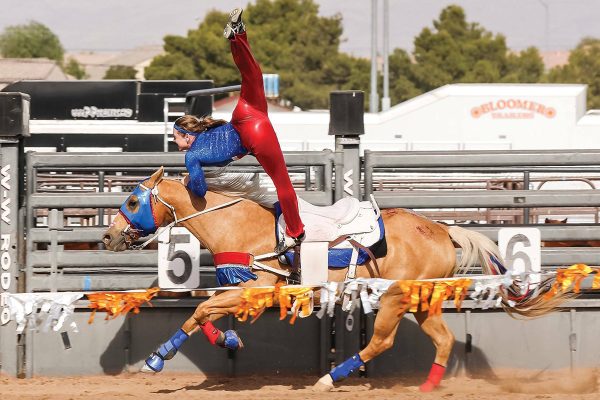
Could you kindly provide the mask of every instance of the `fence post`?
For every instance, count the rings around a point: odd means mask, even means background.
[[[336,179],[335,188],[335,201],[339,200],[344,197],[354,197],[361,200],[360,185],[361,168],[360,155],[360,135],[364,134],[364,92],[351,90],[352,91],[334,91],[330,93],[330,113],[329,134],[335,136],[335,174]],[[359,305],[352,314],[344,313],[338,305],[336,312],[334,324],[335,336],[332,341],[335,345],[335,363],[338,364],[361,350],[361,341],[363,325],[362,321],[363,315]]]
[[[29,108],[30,98],[27,94],[12,92],[0,93],[0,235],[0,372],[15,376],[19,375],[22,371],[21,365],[22,355],[20,344],[23,338],[16,334],[16,323],[10,320],[10,312],[6,303],[2,297],[2,293],[18,293],[22,287],[19,264],[21,247],[23,243],[20,237],[22,233],[22,217],[23,163],[22,155],[23,151],[22,137],[29,136]]]
[[[360,184],[361,165],[360,160],[360,135],[364,134],[364,92],[353,90],[349,91],[334,91],[330,93],[330,113],[329,134],[335,136],[335,149],[337,157],[335,162],[336,172],[336,184],[335,197],[336,201],[344,197],[353,197],[361,199]]]

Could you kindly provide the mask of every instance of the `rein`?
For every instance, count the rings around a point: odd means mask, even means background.
[[[204,214],[235,204],[243,200],[242,198],[235,199],[231,201],[197,212],[180,219],[178,218],[174,207],[160,197],[158,190],[158,183],[152,190],[141,183],[138,185],[146,190],[150,190],[152,195],[155,200],[160,202],[170,210],[175,220],[163,228],[168,229],[177,224]],[[150,238],[140,245],[131,245],[129,249],[136,250],[141,250],[154,240],[163,230],[157,230]]]
[[[151,189],[142,183],[138,184],[142,189],[150,191],[150,193],[154,200],[161,203],[170,210],[175,220],[161,229],[160,228],[148,239],[140,245],[130,245],[129,248],[133,250],[141,250],[158,237],[162,231],[182,222],[210,212],[233,205],[243,200],[241,197],[233,200],[189,215],[182,218],[178,218],[175,208],[161,197],[159,194],[158,183]],[[259,261],[262,260],[275,258],[277,254],[273,252],[255,256],[252,264],[256,269],[260,269],[274,273],[285,277],[289,277],[291,273],[285,270],[281,270],[269,266]],[[122,234],[128,234],[128,230],[139,231],[131,223],[127,217],[123,214],[128,223],[127,227]]]

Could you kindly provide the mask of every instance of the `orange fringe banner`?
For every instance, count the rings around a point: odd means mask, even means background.
[[[463,301],[471,284],[471,279],[463,278],[463,279],[440,281],[433,282],[431,281],[398,281],[401,289],[404,294],[404,300],[409,306],[409,312],[413,313],[419,311],[419,306],[421,311],[427,311],[430,316],[442,314],[442,303],[452,297],[454,297],[454,304],[459,311]]]
[[[307,317],[311,315],[313,307],[312,305],[313,297],[313,288],[282,287],[279,292],[280,316],[280,320],[286,319],[288,309],[292,309],[292,316],[290,319],[289,323],[293,324],[298,316]]]
[[[594,269],[584,264],[576,264],[564,269],[557,269],[555,281],[549,291],[544,296],[545,300],[551,298],[560,292],[563,293],[568,291],[572,286],[575,293],[579,293],[581,283],[591,272],[597,272],[592,285],[592,289],[596,289],[600,288],[600,278],[598,274],[599,270],[598,269]]]
[[[313,307],[313,288],[309,287],[284,286],[280,283],[274,287],[266,288],[246,288],[242,291],[241,302],[235,314],[239,322],[246,322],[248,316],[252,317],[251,323],[255,322],[262,314],[267,307],[273,307],[277,295],[280,308],[280,320],[285,319],[289,310],[293,312],[289,323],[294,324],[298,316],[307,317],[311,315]],[[427,311],[430,316],[441,314],[443,302],[453,297],[455,306],[459,311],[473,280],[466,278],[434,281],[403,280],[397,281],[404,295],[403,301],[409,306],[408,312]],[[142,292],[101,292],[85,294],[90,303],[89,308],[93,310],[87,323],[93,323],[97,311],[103,311],[107,312],[105,320],[113,319],[120,315],[125,315],[130,312],[138,315],[140,306],[147,302],[151,307],[150,300],[158,294],[160,288],[152,288]],[[574,293],[579,293],[582,281],[592,273],[595,273],[592,284],[591,289],[596,290],[600,289],[600,268],[593,268],[583,264],[576,264],[564,269],[557,270],[555,280],[549,291],[544,295],[544,299],[548,299],[560,293],[564,293],[572,289]]]
[[[252,317],[251,323],[255,322],[263,313],[267,307],[273,306],[275,297],[277,296],[280,308],[280,320],[285,320],[288,310],[292,310],[293,314],[290,320],[290,324],[294,324],[298,316],[303,317],[311,316],[312,310],[313,288],[295,287],[283,287],[282,283],[278,285],[272,288],[244,288],[242,294],[242,300],[237,310],[235,315],[238,321],[245,322],[248,318],[248,316]]]
[[[245,322],[249,316],[252,317],[251,323],[255,322],[260,317],[267,307],[273,306],[275,293],[279,288],[279,286],[271,288],[249,288],[243,289],[241,297],[241,302],[236,312],[235,316],[239,322]]]
[[[312,311],[312,301],[313,289],[311,288],[277,286],[273,288],[247,288],[243,290],[241,303],[235,315],[239,322],[245,322],[250,315],[253,322],[260,317],[267,307],[273,306],[276,295],[279,301],[280,311],[280,320],[286,319],[287,311],[291,309],[293,314],[289,322],[293,325],[298,316],[303,317],[309,316]],[[443,302],[454,297],[454,303],[459,312],[463,300],[466,296],[472,281],[466,277],[461,279],[432,282],[433,281],[398,281],[402,291],[405,296],[404,300],[409,306],[410,312],[424,311],[429,311],[429,315],[441,315]]]
[[[596,273],[593,280],[592,285],[592,289],[600,289],[600,269],[596,269]]]
[[[107,314],[105,320],[113,319],[120,315],[125,315],[131,311],[135,314],[139,314],[139,307],[146,302],[150,305],[150,300],[158,294],[160,288],[152,288],[142,292],[131,292],[127,293],[109,292],[104,292],[85,294],[90,302],[88,307],[92,309],[91,315],[88,321],[89,325],[93,322],[97,311],[105,311]]]

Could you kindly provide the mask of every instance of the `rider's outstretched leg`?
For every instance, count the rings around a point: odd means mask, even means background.
[[[231,122],[239,134],[243,144],[256,158],[274,183],[286,225],[286,233],[274,251],[280,254],[300,243],[304,238],[304,226],[300,218],[296,193],[291,182],[280,145],[276,134],[268,117],[268,108],[264,90],[262,71],[260,65],[253,56],[241,18],[242,9],[235,9],[231,12],[225,35],[230,41],[231,52],[235,63],[242,77],[240,98],[233,112]],[[235,33],[233,27],[237,27]]]

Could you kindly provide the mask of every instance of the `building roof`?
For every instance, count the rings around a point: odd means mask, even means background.
[[[85,51],[70,53],[67,55],[72,57],[84,66],[90,80],[96,80],[103,79],[110,66],[117,65],[131,66],[143,72],[143,68],[156,56],[164,52],[162,46],[150,45],[152,46],[142,46],[131,49],[118,52],[112,51]],[[144,78],[141,73],[139,78]]]
[[[547,69],[550,69],[554,67],[568,64],[570,54],[570,50],[560,50],[556,51],[545,51],[540,53],[544,64]]]
[[[69,80],[73,78],[63,72],[56,61],[44,58],[31,58],[27,59],[11,58],[0,58],[0,86],[3,87],[18,80]]]

